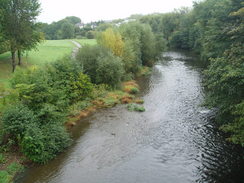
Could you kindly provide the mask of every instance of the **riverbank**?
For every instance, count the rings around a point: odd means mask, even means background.
[[[132,103],[143,104],[143,100],[140,99],[135,96],[140,90],[138,84],[134,81],[130,81],[122,83],[121,90],[110,91],[108,90],[103,90],[103,91],[98,88],[92,92],[97,92],[97,97],[93,99],[86,102],[85,107],[83,104],[82,109],[78,106],[71,108],[70,114],[65,125],[68,131],[71,128],[75,128],[78,122],[94,113],[99,109],[105,108],[109,108],[113,107],[118,104],[128,104]],[[2,158],[0,169],[0,183],[12,182],[16,176],[23,171],[24,167],[28,168],[28,167],[36,165],[29,160],[28,161],[22,153],[21,153],[19,149],[10,149],[14,147],[10,144],[5,146],[5,150],[3,146],[1,151],[6,151],[5,153],[1,154]],[[144,68],[140,75],[144,75],[146,70],[148,75],[149,69]],[[12,166],[16,167],[14,171],[10,171]],[[17,153],[11,153],[15,151]],[[1,182],[2,179],[5,182]]]
[[[121,90],[109,91],[104,91],[100,94],[94,99],[90,101],[87,101],[87,104],[85,108],[81,110],[76,111],[78,110],[74,107],[73,111],[68,120],[65,124],[68,128],[75,126],[77,122],[89,116],[95,112],[99,109],[105,108],[109,108],[113,107],[118,104],[128,104],[133,103],[137,104],[141,104],[145,103],[141,99],[136,97],[135,94],[139,93],[140,90],[138,84],[133,80],[131,81],[123,82],[121,88]]]
[[[195,64],[196,58],[192,60],[188,60],[188,55],[178,52],[168,52],[163,55],[169,59],[166,61],[158,62],[153,68],[152,74],[148,77],[136,80],[140,87],[140,93],[138,94],[144,101],[143,105],[147,110],[143,113],[132,112],[128,111],[126,105],[116,105],[115,107],[102,109],[83,119],[77,123],[75,127],[70,130],[75,143],[63,153],[58,156],[53,160],[44,165],[38,165],[27,170],[17,182],[20,183],[45,183],[49,182],[56,183],[76,183],[80,181],[92,183],[105,183],[109,182],[124,183],[140,182],[143,183],[179,182],[183,183],[196,182],[234,182],[239,183],[243,178],[242,172],[243,168],[242,151],[225,140],[225,136],[219,131],[214,123],[208,117],[208,110],[201,105],[204,99],[204,91],[201,84],[202,78],[201,71],[202,69]]]

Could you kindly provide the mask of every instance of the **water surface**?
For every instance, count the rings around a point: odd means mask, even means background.
[[[241,149],[226,142],[223,135],[216,128],[211,118],[211,111],[200,106],[204,96],[201,84],[201,67],[196,59],[179,52],[168,52],[164,54],[165,59],[154,66],[152,74],[150,77],[139,80],[142,91],[141,95],[145,102],[146,112],[142,113],[132,112],[127,111],[125,105],[119,105],[111,109],[101,110],[87,119],[80,122],[73,132],[73,136],[75,140],[75,144],[65,152],[46,165],[34,167],[27,171],[18,182],[27,183],[146,183],[189,183],[193,182],[202,183],[241,183],[244,178],[242,173],[243,169],[243,162]]]

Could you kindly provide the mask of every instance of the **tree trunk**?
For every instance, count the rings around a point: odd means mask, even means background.
[[[11,51],[12,59],[12,72],[16,71],[15,70],[16,65],[15,60],[15,51]]]
[[[21,50],[18,50],[18,64],[20,67],[21,63]]]

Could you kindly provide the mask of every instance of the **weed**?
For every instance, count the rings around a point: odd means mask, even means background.
[[[6,162],[6,160],[3,154],[1,152],[0,155],[0,164],[2,164]]]
[[[24,168],[22,164],[21,166],[21,164],[17,162],[14,162],[12,163],[8,166],[6,171],[11,175],[15,175],[18,171],[19,172],[23,171]]]
[[[11,181],[12,177],[7,171],[2,170],[1,172],[0,170],[0,183],[9,183]]]
[[[129,111],[133,111],[144,112],[145,110],[145,108],[141,105],[136,104],[132,103],[133,104],[129,104],[128,103],[127,108]]]

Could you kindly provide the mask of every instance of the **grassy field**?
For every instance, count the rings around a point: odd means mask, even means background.
[[[31,65],[41,65],[55,61],[60,58],[61,58],[66,55],[70,55],[72,51],[75,46],[70,40],[48,40],[43,42],[38,46],[36,50],[28,51],[30,52],[24,53],[22,60],[23,59],[21,68],[25,68]],[[9,52],[5,53],[0,55],[0,85],[8,86],[8,81],[11,76],[11,69],[12,71],[11,64],[11,56]],[[96,44],[96,40],[88,39],[75,39],[75,41],[79,42],[81,45],[88,44],[92,45]]]
[[[82,45],[87,45],[85,44],[92,45],[98,44],[97,43],[95,39],[94,39],[75,39],[73,40],[81,44]]]

